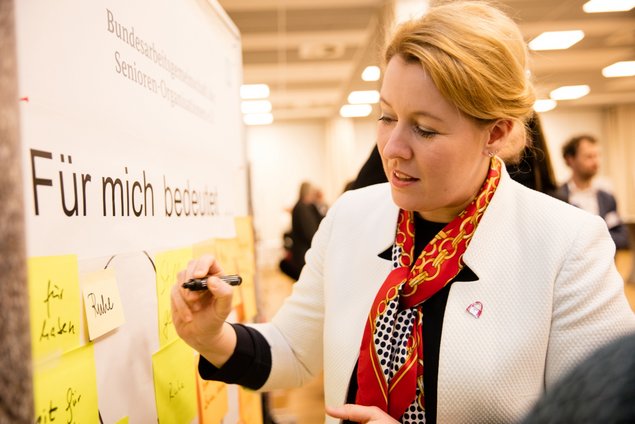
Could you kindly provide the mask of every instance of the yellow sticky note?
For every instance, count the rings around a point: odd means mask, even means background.
[[[215,239],[209,239],[198,243],[194,244],[192,248],[193,252],[193,257],[198,258],[204,255],[211,255],[216,256]]]
[[[89,339],[92,340],[120,326],[124,323],[124,315],[123,306],[121,301],[114,270],[110,269],[105,269],[99,271],[83,275],[82,278],[82,292],[83,296],[85,313],[87,321],[89,334]]]
[[[128,424],[129,422],[129,417],[127,416],[125,417],[124,417],[117,421],[116,424]]]
[[[238,266],[240,274],[255,274],[255,248],[253,236],[253,230],[250,216],[246,216],[244,217],[235,217],[235,223],[238,247],[239,251],[238,256]]]
[[[254,278],[253,274],[249,273],[241,273],[243,281],[240,287],[241,297],[243,301],[244,316],[245,322],[254,322],[255,319],[258,313],[257,309],[257,305],[256,288],[254,282]]]
[[[37,364],[34,368],[34,389],[35,423],[98,423],[99,419],[95,361],[93,345],[89,344],[66,353],[59,357]]]
[[[215,255],[221,266],[224,274],[239,274],[238,263],[238,252],[239,252],[237,239],[233,238],[229,239],[215,239]],[[232,301],[232,307],[235,309],[242,309],[243,300],[242,299],[240,290],[234,290]]]
[[[163,347],[172,341],[178,339],[172,320],[170,296],[172,286],[177,282],[177,276],[178,272],[186,268],[188,263],[192,258],[192,247],[158,253],[155,257],[157,294],[158,324],[159,322],[159,346]]]
[[[36,361],[54,354],[60,354],[80,346],[80,325],[81,315],[77,256],[71,255],[65,256],[37,257],[28,259],[28,275],[31,339],[33,356]]]
[[[238,267],[239,262],[236,256],[238,249],[238,243],[236,239],[209,239],[193,245],[193,256],[197,258],[203,255],[213,255],[220,264],[224,274],[237,274],[243,277],[243,285],[244,283],[244,278]],[[242,306],[243,302],[242,291],[239,286],[233,291],[232,305],[239,317],[244,315]],[[243,321],[241,318],[237,321]]]
[[[197,415],[196,365],[194,351],[179,338],[153,355],[152,362],[158,419],[160,423],[189,423]]]
[[[242,387],[238,387],[239,395],[239,408],[240,424],[260,424],[263,422],[261,396],[258,392],[251,391]]]
[[[215,239],[215,256],[220,263],[224,273],[227,274],[234,274],[238,273],[237,261],[239,252],[237,239],[233,238],[229,239]]]
[[[204,380],[197,375],[199,399],[199,424],[217,424],[221,423],[228,410],[228,397],[226,384],[221,382]]]

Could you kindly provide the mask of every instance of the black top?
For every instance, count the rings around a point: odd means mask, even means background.
[[[291,240],[292,240],[291,251],[291,263],[293,267],[292,276],[296,281],[299,278],[300,272],[305,263],[305,254],[310,247],[312,239],[319,226],[320,222],[323,217],[314,203],[305,203],[300,199],[295,205],[292,211]]]
[[[215,367],[201,356],[199,363],[199,373],[203,379],[220,381],[232,384],[239,384],[252,389],[258,389],[265,383],[271,370],[271,352],[267,341],[257,330],[238,324],[232,324],[237,334],[237,345],[235,351],[225,365],[219,369]],[[437,388],[440,342],[443,324],[443,318],[451,284],[455,281],[474,281],[479,279],[468,267],[464,267],[454,280],[421,305],[423,316],[423,320],[424,378],[426,413],[426,423],[431,424],[436,423],[437,401]],[[415,255],[418,256],[428,243],[446,224],[427,221],[415,214]],[[347,393],[347,403],[354,403],[358,388],[357,381],[357,366],[355,366]],[[391,261],[392,247],[378,255],[384,259]]]

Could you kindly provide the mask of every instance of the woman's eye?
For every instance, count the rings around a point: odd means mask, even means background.
[[[414,132],[419,136],[425,138],[429,138],[433,137],[438,134],[437,132],[430,130],[425,129],[418,126],[414,126]]]
[[[384,123],[390,123],[396,121],[392,118],[384,115],[381,115],[378,119],[378,121],[380,121]]]

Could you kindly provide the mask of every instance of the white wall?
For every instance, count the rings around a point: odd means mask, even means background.
[[[281,258],[282,235],[290,226],[290,210],[297,200],[301,182],[307,180],[319,186],[323,186],[325,179],[324,144],[325,134],[323,121],[307,121],[300,123],[277,123],[273,125],[247,127],[246,131],[248,154],[250,165],[251,192],[257,245],[258,261],[273,262]]]
[[[376,141],[376,124],[374,119],[350,119],[336,118],[327,122],[326,157],[327,168],[326,172],[328,185],[327,190],[327,195],[329,202],[335,201],[341,194],[346,184],[355,178],[368,157]]]
[[[267,126],[257,126],[247,127],[246,133],[250,173],[252,200],[258,259],[259,264],[265,266],[275,266],[282,256],[282,235],[290,226],[290,215],[287,210],[292,208],[297,199],[300,184],[303,180],[308,180],[324,190],[327,202],[331,205],[341,193],[346,182],[354,178],[370,153],[375,141],[375,121],[371,119],[360,119],[346,120],[337,118],[329,121],[305,121],[277,123]]]

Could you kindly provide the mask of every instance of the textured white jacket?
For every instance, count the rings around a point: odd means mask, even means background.
[[[469,282],[456,281],[451,287],[445,311],[439,360],[437,422],[442,423],[510,423],[522,417],[543,392],[570,368],[593,350],[622,334],[635,330],[635,317],[624,296],[623,282],[614,265],[614,244],[603,220],[565,203],[524,187],[514,181],[505,172],[464,256],[464,261],[480,279]],[[255,325],[270,343],[272,354],[272,371],[262,390],[299,386],[324,369],[325,404],[337,406],[344,403],[353,369],[357,360],[363,331],[374,296],[391,269],[391,262],[377,256],[392,245],[395,235],[398,209],[392,201],[388,183],[346,193],[332,206],[315,236],[306,258],[306,265],[290,296],[270,323]],[[477,319],[465,309],[476,300],[483,304],[482,315]],[[337,422],[328,416],[325,422]]]

